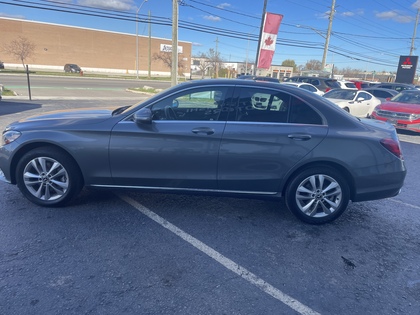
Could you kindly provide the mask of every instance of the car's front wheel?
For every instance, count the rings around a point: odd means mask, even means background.
[[[75,162],[65,153],[53,148],[42,147],[32,150],[25,154],[18,163],[16,173],[17,185],[25,197],[37,205],[49,207],[56,206],[62,206],[72,199],[75,195],[79,193],[83,185],[82,176]]]
[[[329,167],[312,167],[303,170],[293,178],[287,187],[285,197],[287,206],[292,213],[304,222],[312,224],[321,224],[333,221],[339,217],[344,212],[348,205],[350,196],[349,186],[343,176],[337,171]]]

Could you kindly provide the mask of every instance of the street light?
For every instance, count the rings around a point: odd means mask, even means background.
[[[299,28],[309,29],[313,31],[325,39],[325,43],[324,47],[323,56],[321,64],[321,70],[323,71],[326,65],[326,59],[328,50],[330,33],[330,28],[328,29],[327,34],[328,35],[324,35],[321,31],[309,26],[297,25],[295,26]]]
[[[149,0],[144,0],[138,8],[136,12],[136,78],[139,79],[139,67],[138,62],[139,58],[138,43],[138,14],[140,10],[144,3],[148,1]]]

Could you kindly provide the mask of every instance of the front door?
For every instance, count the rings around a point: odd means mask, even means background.
[[[187,90],[168,97],[149,106],[153,114],[153,120],[151,124],[137,124],[131,120],[124,120],[117,124],[112,132],[110,146],[110,160],[113,179],[116,185],[153,188],[180,189],[217,189],[217,161],[221,138],[227,121],[223,117],[223,106],[230,90],[225,86]]]

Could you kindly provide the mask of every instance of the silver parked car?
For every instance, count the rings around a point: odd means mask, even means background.
[[[358,120],[330,102],[310,92],[281,84],[243,80],[204,80],[187,82],[168,89],[142,103],[129,107],[63,111],[32,117],[10,124],[3,132],[0,150],[0,178],[18,186],[24,196],[37,205],[46,206],[60,206],[69,202],[85,186],[109,188],[132,188],[168,192],[196,192],[259,197],[284,197],[288,208],[301,220],[314,224],[326,223],[338,218],[347,207],[350,200],[354,202],[391,197],[398,194],[404,182],[406,171],[395,128],[389,124],[374,120]]]

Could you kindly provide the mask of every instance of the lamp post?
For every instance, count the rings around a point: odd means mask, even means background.
[[[136,78],[139,79],[139,59],[138,42],[138,14],[140,10],[144,3],[148,1],[149,0],[144,0],[138,8],[136,12]]]

